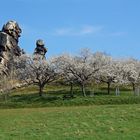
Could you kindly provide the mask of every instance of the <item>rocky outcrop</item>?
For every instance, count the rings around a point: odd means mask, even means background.
[[[19,56],[20,56],[22,52],[19,46],[18,47],[18,42],[20,35],[22,31],[17,22],[15,21],[8,21],[3,27],[1,31],[0,32],[0,73],[6,73],[9,68],[9,64],[8,64],[14,57]]]
[[[45,55],[47,51],[47,48],[45,48],[45,44],[44,44],[43,40],[40,39],[36,41],[36,47],[34,53],[34,57],[36,58],[40,58],[38,59],[42,58],[40,59],[45,59]]]

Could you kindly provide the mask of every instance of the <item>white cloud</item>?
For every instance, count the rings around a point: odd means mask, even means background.
[[[80,36],[85,35],[92,34],[92,35],[100,32],[100,30],[101,32],[103,28],[104,27],[100,26],[86,25],[84,26],[79,27],[75,28],[77,27],[62,28],[56,29],[53,34],[53,35],[64,36]]]
[[[58,28],[54,30],[53,29],[49,29],[49,28],[45,30],[39,29],[22,24],[21,29],[22,27],[23,32],[22,35],[24,35],[26,37],[32,38],[32,37],[53,36],[81,36],[92,35],[92,36],[96,35],[100,35],[100,37],[108,36],[109,37],[122,37],[127,35],[129,33],[122,31],[106,31],[104,27],[103,26],[99,26],[87,25],[76,27],[78,28],[74,27]]]
[[[91,34],[100,32],[103,28],[102,26],[96,26],[86,25],[88,26],[84,26],[81,30],[80,34],[83,35],[87,34]]]

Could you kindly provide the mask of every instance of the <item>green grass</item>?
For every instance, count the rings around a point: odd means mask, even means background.
[[[95,91],[95,96],[90,96],[92,89],[90,88],[87,89],[87,93],[88,95],[86,98],[81,96],[82,95],[80,89],[77,87],[74,88],[74,94],[76,98],[63,100],[63,95],[69,94],[69,87],[65,86],[48,86],[48,87],[44,89],[44,93],[43,97],[39,97],[37,87],[33,86],[28,86],[30,87],[22,88],[18,89],[13,91],[12,92],[9,97],[5,100],[3,99],[5,98],[1,98],[0,103],[0,108],[33,108],[46,107],[69,106],[73,106],[100,105],[105,105],[109,104],[112,105],[131,104],[140,104],[140,96],[134,96],[132,93],[131,89],[121,89],[121,95],[119,96],[115,96],[114,93],[114,89],[112,89],[111,94],[112,95],[107,95],[106,92],[107,90],[104,88],[103,87]]]
[[[0,140],[79,140],[140,140],[140,96],[134,96],[131,88],[121,88],[121,96],[115,96],[114,92],[114,88],[111,89],[111,94],[107,96],[107,91],[105,87],[96,88],[95,92],[95,96],[91,96],[91,92],[93,91],[93,88],[87,88],[87,97],[82,97],[80,89],[77,87],[74,88],[74,94],[76,98],[71,99],[63,100],[63,95],[69,94],[69,86],[48,86],[44,89],[44,93],[43,97],[39,97],[37,87],[33,86],[29,86],[29,87],[17,89],[12,91],[9,95],[9,97],[4,99],[5,96],[1,96],[0,101]]]
[[[66,107],[41,108],[23,109],[0,109],[0,139],[3,140],[78,140],[76,139],[83,140],[140,140],[140,105],[100,105],[100,106]]]

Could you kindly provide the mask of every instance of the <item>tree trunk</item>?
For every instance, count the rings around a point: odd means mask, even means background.
[[[82,93],[84,97],[86,97],[85,86],[86,85],[82,84]]]
[[[73,83],[70,83],[70,94],[73,98]]]
[[[135,92],[135,85],[136,84],[132,83],[133,92]]]
[[[107,82],[108,88],[107,86],[108,94],[109,96],[110,92],[110,82]]]
[[[39,88],[39,96],[42,96],[44,86],[40,85]]]

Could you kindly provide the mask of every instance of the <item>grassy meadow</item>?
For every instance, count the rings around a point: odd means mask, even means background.
[[[63,96],[69,93],[69,86],[49,86],[44,89],[44,93],[43,97],[39,97],[37,87],[33,86],[29,86],[29,87],[17,89],[12,91],[8,96],[4,95],[1,95],[0,102],[0,140],[78,140],[76,139],[83,140],[140,140],[140,97],[133,95],[132,88],[121,88],[121,92],[120,96],[115,96],[115,89],[111,88],[111,94],[107,95],[107,91],[105,87],[101,87],[97,89],[87,88],[87,97],[82,97],[80,89],[77,87],[74,88],[74,92],[75,98],[71,99],[67,99],[63,100]]]
[[[78,140],[76,139],[86,140],[139,140],[140,136],[140,105],[98,105],[100,106],[66,107],[35,108],[27,109],[0,109],[0,139],[3,140],[61,140]]]

